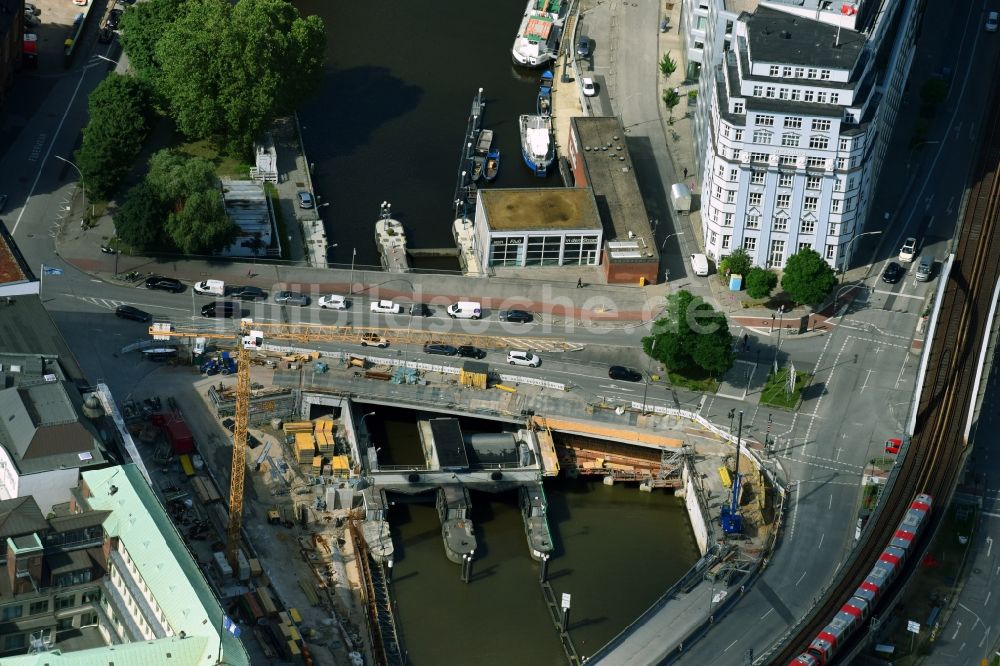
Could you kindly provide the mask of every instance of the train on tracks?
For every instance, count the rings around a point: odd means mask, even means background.
[[[824,666],[832,663],[839,650],[853,633],[863,626],[884,593],[899,573],[927,523],[934,499],[928,494],[918,494],[911,503],[888,545],[881,554],[878,560],[860,585],[827,625],[810,644],[806,651],[789,662],[789,666]]]

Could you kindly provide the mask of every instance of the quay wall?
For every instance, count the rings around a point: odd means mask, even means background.
[[[707,509],[701,501],[700,489],[696,486],[695,481],[697,470],[685,462],[682,472],[684,499],[690,522],[700,553],[703,557],[708,551],[709,542],[708,525],[709,519]]]

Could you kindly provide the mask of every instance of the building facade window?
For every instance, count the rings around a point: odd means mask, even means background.
[[[772,115],[768,115],[758,114],[756,117],[756,125],[759,126],[765,126],[763,127],[773,126],[775,117]]]
[[[842,208],[842,200],[838,199],[831,199],[831,213],[840,213]]]
[[[813,102],[815,98],[814,91],[808,89],[803,91],[803,101],[808,102]]]
[[[798,246],[797,252],[800,252],[804,250],[812,248],[811,247],[811,243],[807,242],[799,241]]]
[[[748,192],[747,206],[759,206],[762,204],[763,194],[759,192]]]
[[[75,606],[75,595],[68,595],[70,596],[56,597],[55,602],[55,610],[60,610],[68,608],[71,608]]]
[[[762,97],[763,95],[763,86],[761,85],[755,85],[753,88],[753,96],[756,97]]]
[[[736,193],[734,190],[726,190],[726,194],[725,199],[726,203],[735,203]]]
[[[813,190],[817,190],[821,189],[822,177],[820,176],[806,176],[806,189]]]
[[[825,258],[829,261],[833,261],[836,257],[836,253],[837,245],[827,244],[826,249]]]
[[[845,151],[845,152],[850,150],[850,143],[849,139],[845,138],[840,138],[838,143],[838,147],[840,151]]]
[[[799,101],[801,98],[801,91],[796,88],[792,88],[790,97],[791,101]]]
[[[831,76],[831,70],[825,69],[824,69],[820,71],[820,79],[823,80],[830,80]]]
[[[780,67],[776,65],[769,65],[769,76],[776,77],[780,76]]]
[[[787,188],[792,187],[794,178],[793,174],[784,173],[780,173],[778,180],[778,187]]]
[[[813,119],[811,122],[811,129],[814,131],[829,131],[831,128],[831,121],[824,119]]]
[[[802,117],[795,117],[789,116],[784,118],[783,124],[784,128],[789,129],[800,129],[802,126]]]
[[[4,636],[4,648],[6,651],[21,650],[26,647],[26,635],[22,633]]]
[[[827,149],[829,146],[829,139],[824,136],[810,136],[809,143],[809,148],[814,149]]]
[[[830,103],[833,104],[839,104],[840,100],[840,96],[839,93],[830,93]]]
[[[775,96],[776,88],[773,86],[767,86],[765,92],[765,97],[768,98],[774,98]]]
[[[743,246],[745,250],[749,253],[753,253],[756,249],[757,238],[749,236],[744,238],[743,242]]]
[[[721,249],[725,250],[730,248],[731,236],[729,235],[723,235],[722,240]]]
[[[797,157],[794,155],[779,155],[779,165],[784,166],[794,167],[796,165]]]
[[[744,114],[745,110],[745,105],[743,101],[738,101],[733,103],[733,113],[739,115]]]
[[[755,162],[759,163],[762,162],[766,163],[768,161],[768,157],[766,153],[753,152],[749,154],[751,162]]]
[[[806,168],[825,168],[826,164],[826,159],[822,157],[806,157]]]
[[[793,68],[789,66],[784,66],[782,69],[782,76],[786,78],[790,78],[792,76],[793,72]]]
[[[776,232],[786,232],[788,228],[788,218],[776,216],[772,218],[772,230]]]
[[[9,621],[21,617],[23,613],[23,604],[13,604],[15,605],[4,606],[0,612],[0,618],[3,621]]]
[[[800,137],[797,134],[789,133],[782,134],[781,145],[784,147],[795,147],[799,146]]]
[[[754,131],[753,136],[753,142],[756,143],[768,144],[772,142],[771,141],[772,133],[767,130],[758,129]]]
[[[776,207],[780,209],[788,209],[790,206],[791,194],[779,194],[776,199]]]
[[[785,241],[782,239],[775,239],[771,241],[771,246],[769,260],[769,265],[773,267],[779,267],[783,265],[785,246]]]
[[[800,224],[800,234],[811,234],[815,233],[815,220],[802,220]]]
[[[717,239],[718,237],[716,232],[714,231],[710,231],[709,240],[709,245],[713,246],[716,245]]]
[[[748,229],[760,229],[760,216],[756,214],[751,215],[747,215],[745,219],[745,227]]]
[[[810,79],[816,79],[818,74],[818,70],[814,68],[809,68],[807,71],[807,78]]]
[[[804,68],[802,67],[795,67],[794,70],[795,70],[795,74],[794,74],[796,78],[803,78],[804,76]]]
[[[734,141],[741,142],[743,139],[744,133],[744,129],[734,129],[734,135],[733,137]],[[742,110],[738,112],[738,113],[742,113]]]
[[[761,185],[765,183],[766,173],[765,171],[754,169],[756,170],[751,171],[750,180],[750,184],[756,184]]]
[[[817,103],[824,104],[827,102],[827,93],[824,91],[817,91],[816,95],[816,99]]]
[[[803,202],[803,211],[817,211],[819,207],[819,198],[811,196],[805,196]]]
[[[734,213],[728,212],[723,214],[723,226],[728,227],[732,227],[734,220]]]
[[[29,615],[35,615],[47,612],[49,608],[49,601],[46,599],[41,601],[31,602],[29,609]]]

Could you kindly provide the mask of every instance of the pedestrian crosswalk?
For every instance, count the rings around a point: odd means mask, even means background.
[[[119,306],[124,304],[127,302],[120,300],[86,296],[73,296],[77,299],[91,304],[100,308],[110,310],[114,310]]]

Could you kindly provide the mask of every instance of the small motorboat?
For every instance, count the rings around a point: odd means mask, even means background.
[[[547,117],[551,116],[551,109],[552,101],[551,97],[553,74],[549,71],[545,71],[542,76],[540,82],[539,90],[537,98],[537,106],[536,108],[538,116]]]
[[[486,161],[486,157],[481,155],[476,155],[470,158],[471,180],[474,182],[478,181],[484,174]]]
[[[500,166],[500,151],[497,149],[491,149],[486,156],[485,171],[484,176],[486,181],[491,182],[497,178]]]

